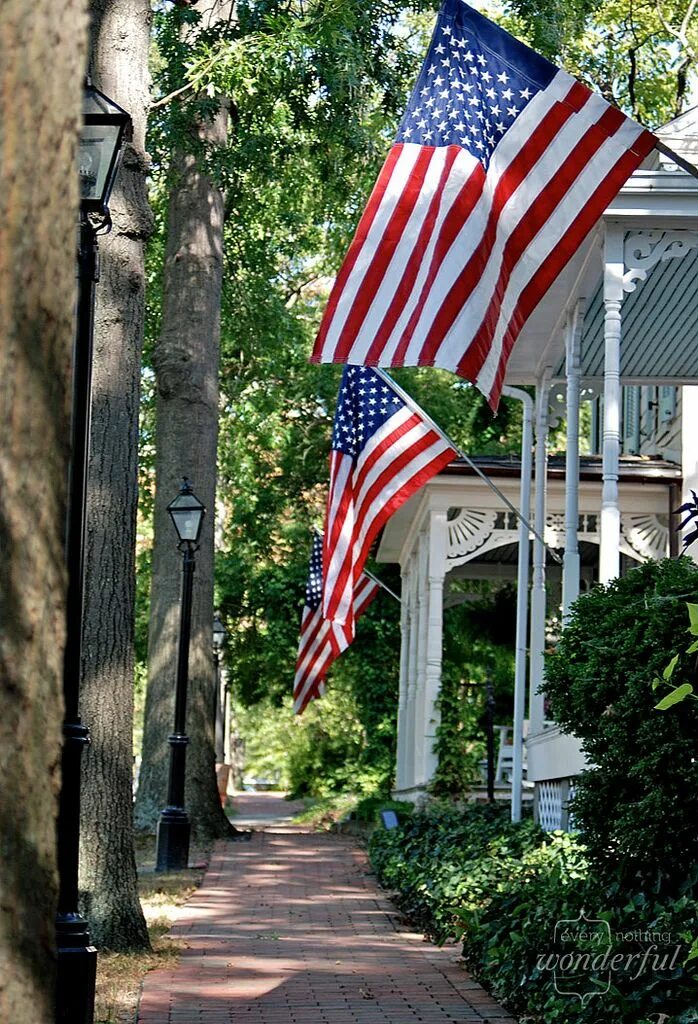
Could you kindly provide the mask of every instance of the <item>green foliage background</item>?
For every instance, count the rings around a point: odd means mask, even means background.
[[[328,291],[383,160],[422,59],[436,2],[379,0],[241,0],[233,22],[209,27],[189,7],[160,4],[155,21],[152,66],[156,102],[151,117],[148,146],[152,156],[151,199],[157,224],[148,252],[146,359],[159,330],[168,195],[173,185],[172,152],[179,146],[193,152],[224,189],[226,210],[224,291],[222,308],[217,595],[230,635],[226,658],[237,706],[279,708],[290,693],[312,526],[323,519],[331,422],[340,368],[310,366],[306,359]],[[492,4],[487,12],[652,124],[672,114],[687,46],[675,40],[687,3],[663,3],[663,22],[654,5],[579,0],[531,5],[528,0],[514,0],[505,8]],[[470,684],[494,676],[502,715],[507,715],[512,657],[486,624],[499,599],[483,594],[483,606],[454,608],[446,615],[440,791],[461,789],[476,767],[482,710],[481,691]],[[347,695],[363,738],[360,759],[387,786],[393,749],[399,648],[397,604],[381,594],[360,626],[356,644],[334,667],[329,685]],[[448,374],[428,369],[400,371],[396,377],[459,443],[473,453],[517,452],[520,438],[520,404],[504,402],[495,420],[478,394]],[[145,658],[154,443],[152,370],[144,366],[141,435],[141,530],[139,552],[138,654]],[[227,147],[208,152],[188,129],[193,111],[205,118],[223,99],[230,105],[231,129]],[[318,764],[299,758],[308,770],[296,788],[312,789],[342,775],[328,769],[322,782],[311,781]],[[319,732],[329,727],[330,701],[312,713],[310,721]],[[394,566],[378,569],[394,590],[400,587]],[[353,740],[344,748],[348,760],[357,757]],[[686,44],[696,37],[691,24]]]

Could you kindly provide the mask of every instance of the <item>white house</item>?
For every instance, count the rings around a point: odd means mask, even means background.
[[[698,181],[654,152],[629,180],[526,325],[509,359],[507,386],[535,385],[535,405],[518,389],[529,419],[535,419],[535,496],[530,514],[535,530],[562,558],[559,566],[540,540],[533,541],[533,572],[529,584],[528,545],[521,545],[516,516],[467,464],[453,463],[396,513],[385,527],[377,553],[378,560],[400,563],[403,583],[402,640],[396,795],[414,800],[424,793],[435,771],[434,734],[438,721],[443,607],[454,578],[518,579],[520,595],[530,594],[530,633],[525,640],[526,601],[520,602],[517,672],[520,690],[527,675],[529,731],[527,741],[528,779],[535,782],[538,819],[548,828],[565,827],[565,798],[584,761],[577,742],[545,718],[544,697],[538,691],[543,675],[546,615],[568,607],[586,585],[615,578],[632,562],[676,552],[679,540],[670,526],[670,514],[698,482]],[[526,460],[508,459],[475,460],[512,504],[528,506]],[[698,163],[698,108],[681,116],[661,131],[669,147]],[[566,419],[567,439],[565,459],[547,459],[547,436],[552,419]],[[579,457],[579,411],[582,400],[592,402],[591,456]]]

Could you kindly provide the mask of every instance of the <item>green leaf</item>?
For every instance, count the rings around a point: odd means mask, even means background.
[[[687,648],[686,653],[690,654],[695,653],[698,649],[698,640],[696,640]]]
[[[693,693],[693,686],[689,683],[685,683],[676,688],[666,696],[655,706],[655,710],[665,710],[680,702]]]
[[[693,941],[693,942],[689,950],[688,954],[684,963],[688,963],[690,961],[698,958],[698,936]]]
[[[669,680],[673,674],[680,655],[676,654],[664,669],[663,672],[663,677],[665,680]]]
[[[655,691],[658,687],[662,685],[662,680],[658,677],[656,675],[652,681],[652,690]]]
[[[690,622],[689,631],[693,636],[698,636],[698,604],[689,603],[687,602],[686,608],[687,606]]]

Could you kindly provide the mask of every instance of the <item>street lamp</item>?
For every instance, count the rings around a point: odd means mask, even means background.
[[[78,259],[78,295],[72,381],[71,454],[66,531],[66,559],[68,578],[64,664],[64,712],[61,786],[57,828],[59,891],[56,925],[57,955],[56,1021],[60,1024],[92,1024],[94,1008],[96,951],[91,944],[86,920],[78,913],[78,877],[80,821],[80,769],[82,752],[89,741],[89,733],[79,716],[84,590],[84,550],[87,472],[89,451],[95,284],[97,280],[98,233],[109,231],[110,220],[108,204],[118,167],[121,150],[130,115],[88,82],[84,91],[83,121],[78,158],[81,193]]]
[[[227,693],[222,686],[221,671],[221,654],[227,635],[225,627],[218,614],[215,614],[213,624],[212,641],[215,669],[215,682],[214,713],[213,718],[214,730],[215,759],[217,766],[217,772],[225,773],[225,732]],[[218,782],[220,792],[223,783],[220,776]],[[220,799],[224,800],[223,794]]]
[[[162,811],[158,825],[156,851],[156,872],[176,871],[187,867],[190,836],[190,821],[184,806],[186,747],[189,741],[186,732],[186,713],[193,577],[195,566],[195,555],[206,509],[194,493],[190,481],[184,476],[179,494],[167,507],[179,539],[178,547],[182,554],[182,580],[175,702],[174,732],[170,736],[170,766],[166,809]]]

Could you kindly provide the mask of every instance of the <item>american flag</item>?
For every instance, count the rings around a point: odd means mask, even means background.
[[[363,366],[346,366],[343,373],[334,424],[324,547],[324,618],[343,624],[351,624],[354,594],[373,540],[389,517],[425,483],[449,463],[457,453],[445,436],[435,428],[418,407],[399,394],[382,373]]]
[[[652,135],[612,106],[460,0],[444,0],[427,57],[396,136],[331,293],[311,360],[377,366],[435,365],[475,382],[493,408],[497,407],[509,354],[526,320],[626,180],[657,142]]]
[[[342,626],[324,619],[322,615],[322,536],[315,535],[310,561],[305,604],[302,617],[299,646],[294,683],[294,712],[300,715],[312,699],[322,696],[325,689],[325,677],[333,661],[352,643],[354,636],[353,624],[366,609],[376,595],[379,585],[365,574],[361,575],[354,597],[352,623]]]

